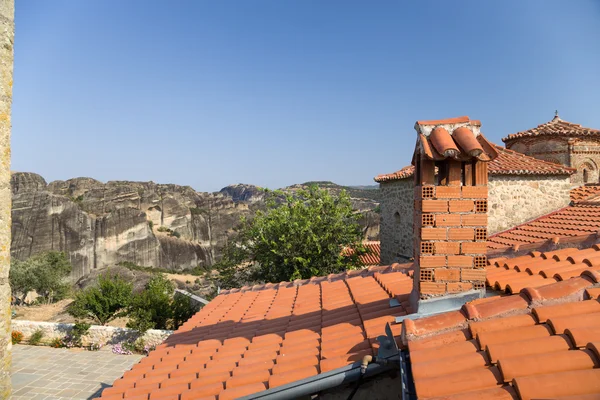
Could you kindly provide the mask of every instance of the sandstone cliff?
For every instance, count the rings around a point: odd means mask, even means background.
[[[11,255],[18,259],[25,259],[37,253],[50,250],[60,250],[68,253],[74,268],[72,277],[76,280],[94,271],[125,261],[144,266],[167,268],[175,271],[200,266],[211,266],[219,257],[219,253],[231,235],[241,216],[251,216],[255,210],[264,205],[264,196],[258,187],[250,185],[231,185],[216,193],[197,192],[188,186],[142,182],[112,181],[105,183],[89,178],[76,178],[65,181],[55,181],[48,184],[40,175],[29,173],[12,173],[13,215]],[[356,208],[363,212],[364,237],[373,240],[378,238],[379,216],[372,211],[377,203],[371,199],[352,198]]]

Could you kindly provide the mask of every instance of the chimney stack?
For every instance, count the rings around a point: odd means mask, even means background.
[[[486,270],[488,189],[488,162],[499,156],[494,148],[480,132],[480,122],[471,120],[466,116],[452,119],[429,121],[416,121],[415,128],[418,136],[412,163],[415,167],[414,248],[415,269],[413,293],[413,304],[419,304],[419,311],[426,300],[453,294],[467,293],[482,296],[485,289]]]

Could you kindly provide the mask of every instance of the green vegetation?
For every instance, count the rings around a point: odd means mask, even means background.
[[[149,225],[150,230],[153,230],[153,225],[154,227],[153,221],[149,220],[148,223],[148,227]]]
[[[358,222],[361,214],[354,213],[349,195],[343,190],[336,196],[314,185],[305,190],[298,190],[293,195],[278,191],[272,192],[267,191],[266,210],[257,212],[252,220],[243,219],[236,236],[226,247],[222,259],[214,266],[219,272],[216,284],[224,288],[233,287],[249,281],[279,282],[333,273],[361,266],[355,251],[350,251],[348,256],[342,255],[342,249],[356,250],[361,247],[361,230]]]
[[[301,184],[304,186],[318,186],[319,188],[326,189],[334,194],[343,190],[352,198],[358,198],[369,199],[378,202],[380,201],[381,197],[380,191],[378,189],[378,185],[364,186],[344,186],[328,181],[311,181]]]
[[[158,273],[149,281],[144,290],[134,296],[130,307],[128,327],[143,332],[149,329],[176,329],[184,322],[195,313],[199,310],[192,305],[190,301],[182,302],[178,296],[174,296],[174,284],[163,275]]]
[[[164,226],[161,226],[157,228],[158,233],[159,232],[165,232],[169,235],[168,236],[180,238],[181,234],[178,232]]]
[[[18,331],[13,331],[11,335],[11,338],[12,344],[17,344],[21,342],[23,340],[23,336],[22,332]]]
[[[209,213],[208,209],[202,208],[193,207],[189,209],[192,215],[205,215]]]
[[[132,284],[127,282],[119,276],[115,274],[107,273],[100,275],[97,284],[75,294],[75,299],[68,309],[69,314],[77,318],[88,318],[103,325],[119,317],[125,316],[131,303],[132,295]]]
[[[28,293],[35,291],[39,297],[38,301],[49,304],[67,297],[70,291],[70,285],[66,280],[71,272],[72,267],[64,252],[49,251],[32,257],[25,261],[20,261],[12,258],[9,276],[12,294],[13,298],[20,303],[24,303]]]
[[[40,329],[38,329],[32,334],[28,341],[28,344],[33,345],[39,345],[44,335],[44,332]]]

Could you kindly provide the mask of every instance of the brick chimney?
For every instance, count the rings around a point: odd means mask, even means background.
[[[471,120],[466,116],[452,119],[429,121],[417,121],[415,127],[418,136],[413,159],[415,168],[414,247],[415,271],[414,277],[413,300],[421,306],[424,300],[460,293],[483,295],[486,276],[486,255],[488,195],[488,162],[497,157],[497,152],[480,132],[480,122]]]

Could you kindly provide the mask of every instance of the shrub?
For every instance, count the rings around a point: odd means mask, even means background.
[[[22,339],[23,341],[23,336],[22,332],[18,331],[13,331],[11,335],[12,344],[16,344],[21,343]]]
[[[50,343],[50,347],[56,348],[60,348],[65,347],[64,343],[62,338],[54,338]]]
[[[175,231],[171,231],[169,234],[169,236],[173,237],[180,238],[181,236],[180,232]]]
[[[129,314],[130,320],[127,324],[128,327],[143,332],[149,329],[168,329],[170,320],[172,317],[171,303],[175,285],[162,274],[157,274],[149,281],[144,290],[133,297]]]
[[[148,223],[148,227],[149,225],[150,230],[153,230],[153,221],[149,220]]]
[[[170,229],[164,226],[161,226],[157,228],[157,231],[160,232],[168,232]]]
[[[148,283],[143,291],[134,296],[128,314],[130,319],[126,326],[142,333],[149,329],[176,329],[184,322],[199,310],[187,296],[174,295],[174,284],[163,275],[159,274],[153,277]]]
[[[41,341],[44,335],[44,332],[40,329],[38,329],[32,334],[28,341],[28,344],[33,345],[38,345]]]
[[[100,276],[97,284],[77,293],[74,301],[68,309],[69,314],[77,318],[89,318],[103,325],[119,317],[126,315],[128,306],[130,305],[132,297],[132,284],[115,274],[106,273]]]
[[[122,345],[124,344],[118,343],[112,347],[112,352],[115,354],[127,355],[131,355],[133,353]]]

